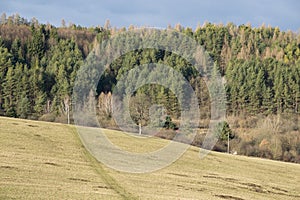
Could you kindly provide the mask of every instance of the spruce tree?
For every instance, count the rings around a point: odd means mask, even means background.
[[[16,84],[17,80],[15,78],[14,68],[12,67],[10,67],[7,72],[3,85],[4,104],[4,108],[6,115],[7,116],[11,117],[15,117],[17,116],[16,109]]]
[[[8,69],[12,67],[11,59],[11,55],[8,51],[8,49],[3,46],[2,47],[0,43],[0,109],[1,109],[4,103],[4,91],[3,93],[4,88],[4,84],[7,72],[8,72]]]
[[[23,92],[21,96],[21,98],[18,102],[17,106],[17,110],[16,110],[18,117],[26,119],[31,113],[31,106],[30,101],[25,92]]]

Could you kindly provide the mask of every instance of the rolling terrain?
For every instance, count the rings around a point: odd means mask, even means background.
[[[135,174],[120,172],[109,168],[95,160],[83,146],[79,138],[75,127],[61,124],[6,118],[0,117],[0,199],[215,199],[244,200],[261,199],[265,200],[282,199],[293,200],[300,199],[300,165],[256,158],[212,152],[203,159],[199,159],[199,148],[191,146],[180,159],[165,168],[152,173]],[[153,151],[166,145],[169,141],[156,138],[138,138],[118,131],[106,130],[105,134],[113,143],[128,151],[135,152],[144,152]],[[87,128],[92,132],[92,128]]]

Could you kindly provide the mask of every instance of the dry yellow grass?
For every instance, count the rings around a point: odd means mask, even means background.
[[[76,135],[65,125],[4,118],[0,118],[0,199],[103,199],[121,199],[121,197],[104,181],[96,170],[92,162],[89,161]]]
[[[115,171],[95,161],[81,145],[74,127],[65,125],[5,118],[0,118],[0,199],[221,199],[238,200],[267,199],[288,199],[300,199],[300,165],[247,157],[230,155],[213,152],[203,159],[199,159],[199,149],[191,146],[179,160],[165,168],[152,173],[134,174]],[[105,131],[108,138],[115,144],[126,150],[133,152],[143,152],[152,151],[165,145],[168,141],[155,138],[139,138],[115,131]]]

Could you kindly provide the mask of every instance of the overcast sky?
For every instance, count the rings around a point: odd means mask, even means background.
[[[276,26],[283,30],[288,30],[299,31],[300,25],[300,0],[181,0],[107,0],[30,0],[0,0],[0,13],[5,13],[8,15],[18,13],[23,17],[30,19],[34,17],[43,23],[50,23],[60,27],[63,18],[67,24],[70,22],[83,26],[91,26],[104,25],[106,18],[110,20],[112,26],[119,27],[127,27],[130,25],[142,26],[142,25],[166,28],[169,24],[173,26],[178,23],[184,26],[188,26],[194,29],[198,24],[202,24],[206,21],[214,23],[223,23],[232,22],[238,25],[250,22],[254,26],[260,26],[263,22],[267,25]]]

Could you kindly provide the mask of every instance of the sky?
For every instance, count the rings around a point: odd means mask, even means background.
[[[291,30],[298,33],[300,29],[300,0],[105,0],[16,0],[0,0],[0,14],[5,12],[7,16],[17,13],[21,16],[29,20],[35,17],[42,23],[50,23],[56,26],[61,26],[63,18],[67,24],[71,22],[75,24],[88,27],[93,26],[103,26],[108,18],[111,26],[119,28],[131,25],[138,26],[146,26],[166,28],[169,25],[174,26],[179,23],[185,27],[190,27],[194,29],[205,22],[220,23],[226,24],[232,22],[237,25],[249,23],[255,27],[259,26],[263,24],[270,25],[274,27],[278,26],[282,31]]]

